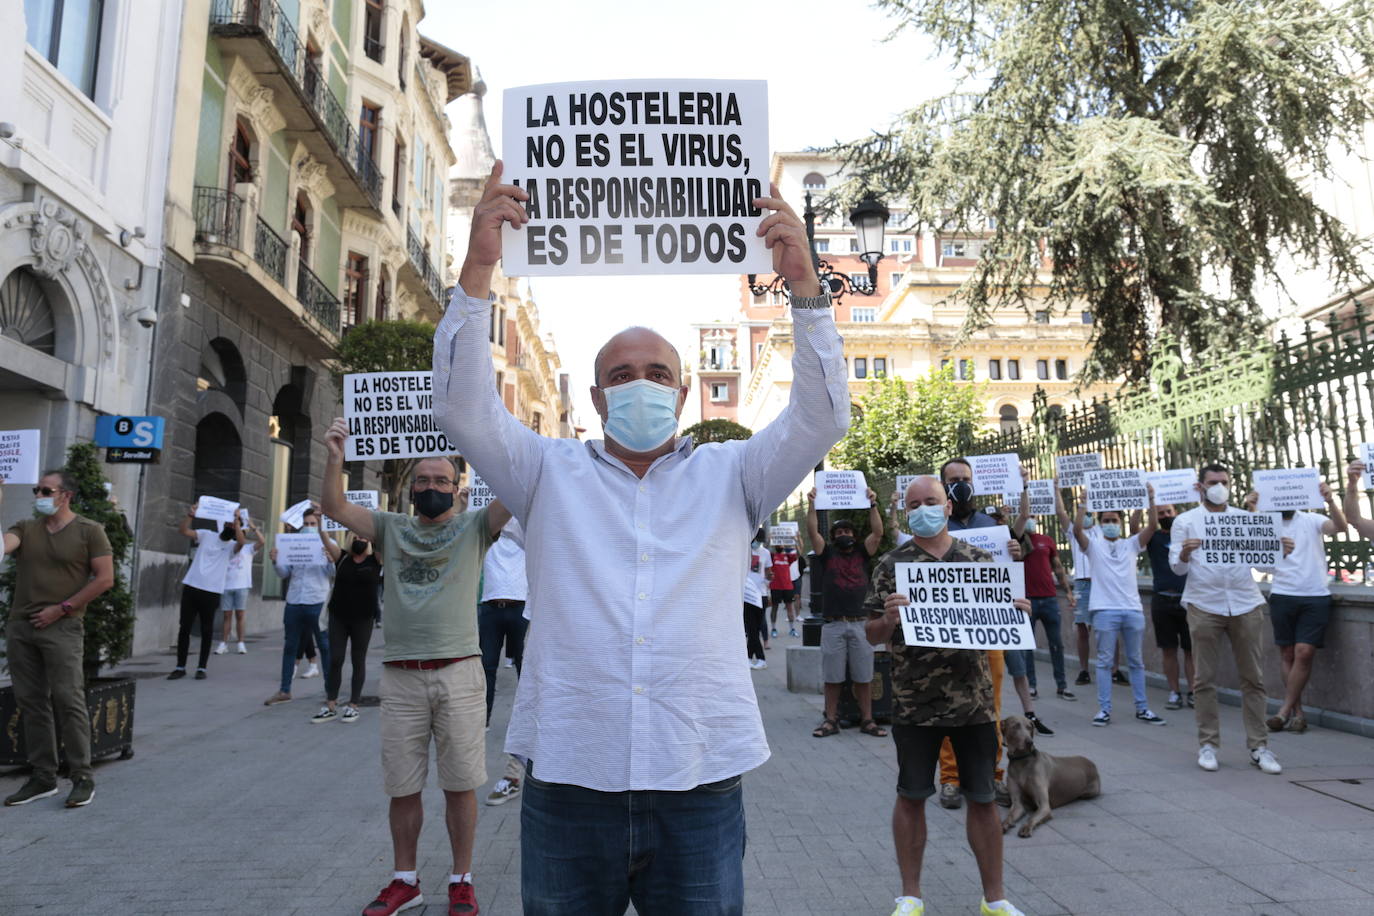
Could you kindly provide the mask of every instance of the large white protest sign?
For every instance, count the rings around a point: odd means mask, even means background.
[[[996,562],[1001,563],[1013,562],[1008,545],[1011,538],[1010,528],[1005,525],[1000,525],[958,530],[949,529],[950,535],[982,549],[991,554]]]
[[[282,523],[293,528],[300,528],[303,523],[305,511],[312,507],[312,501],[307,498],[291,506],[279,515],[279,519]]]
[[[1061,487],[1081,486],[1085,485],[1085,474],[1089,471],[1102,469],[1102,457],[1100,453],[1056,455],[1056,475]]]
[[[35,429],[0,431],[0,483],[9,484],[37,484],[39,480],[40,448],[40,431]]]
[[[195,517],[212,521],[223,524],[233,523],[240,503],[209,496],[200,496],[196,504]]]
[[[1277,563],[1282,548],[1277,515],[1269,513],[1225,512],[1205,512],[1202,521],[1202,545],[1197,553],[1205,563],[1223,566],[1248,566],[1271,567]]]
[[[313,533],[279,534],[275,536],[274,545],[278,552],[278,562],[284,566],[328,565],[329,560],[319,535]]]
[[[768,530],[768,540],[769,544],[777,546],[795,546],[796,542],[796,536],[791,530],[780,526],[770,526]]]
[[[815,471],[814,481],[817,494],[815,504],[816,510],[841,509],[856,509],[867,508],[871,505],[866,494],[867,487],[862,471]]]
[[[1365,464],[1365,470],[1363,474],[1362,486],[1365,491],[1374,489],[1374,443],[1363,443],[1358,446],[1357,458]]]
[[[469,487],[469,495],[467,507],[467,511],[477,511],[490,505],[495,499],[495,495],[483,479],[474,472],[471,476]]]
[[[345,501],[373,511],[378,510],[378,490],[346,490],[345,495]],[[345,530],[345,526],[326,515],[324,519],[323,527],[326,532],[333,532]]]
[[[905,498],[907,490],[912,482],[916,480],[921,475],[898,475],[896,479],[895,492],[899,505],[905,507]]]
[[[1296,468],[1290,469],[1255,470],[1253,481],[1258,497],[1257,508],[1259,512],[1321,509],[1326,504],[1320,492],[1320,476],[1317,468]]]
[[[1155,504],[1159,505],[1194,502],[1199,501],[1195,485],[1197,481],[1197,471],[1193,469],[1177,469],[1175,470],[1152,471],[1145,474],[1146,482],[1154,486],[1155,494]]]
[[[1024,567],[1020,564],[922,562],[895,564],[896,590],[906,595],[909,601],[900,611],[904,639],[908,645],[964,649],[1034,649],[1035,642],[1028,615],[1016,608],[1012,601],[1025,597]]]
[[[503,105],[504,181],[519,186],[530,196],[523,206],[530,220],[520,228],[503,225],[503,272],[508,276],[641,274],[771,273],[773,258],[756,231],[766,212],[754,206],[754,199],[769,194],[767,83],[762,81],[682,80],[633,80],[544,84],[506,89]]]
[[[1029,514],[1034,516],[1051,515],[1056,514],[1056,506],[1053,480],[1033,480],[1028,482],[1029,497],[1030,501]],[[1003,502],[1015,512],[1019,512],[1021,503],[1021,490],[1012,491],[1003,496]]]
[[[378,460],[446,456],[457,451],[435,424],[432,413],[432,373],[425,371],[350,374],[344,376],[343,406],[349,432],[345,450],[345,460]]]
[[[964,459],[969,463],[973,476],[974,495],[1001,495],[1016,492],[1018,500],[1023,484],[1019,456],[1013,452],[999,454],[969,456]]]
[[[1135,469],[1087,471],[1085,475],[1087,510],[1096,513],[1109,510],[1126,511],[1148,508],[1149,494],[1143,470]]]

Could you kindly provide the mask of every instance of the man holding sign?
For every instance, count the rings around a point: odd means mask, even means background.
[[[1266,564],[1260,559],[1277,553],[1268,542],[1249,537],[1245,530],[1256,515],[1230,506],[1230,472],[1220,464],[1203,466],[1197,487],[1202,504],[1179,515],[1171,529],[1170,566],[1176,574],[1188,577],[1182,596],[1194,649],[1195,675],[1195,705],[1199,742],[1198,766],[1207,771],[1217,771],[1220,728],[1215,679],[1223,635],[1229,640],[1240,679],[1244,725],[1252,764],[1268,774],[1281,774],[1281,765],[1267,746],[1266,705],[1262,671],[1264,600],[1250,570],[1254,567],[1272,571],[1272,563]],[[1292,540],[1282,543],[1283,553],[1292,552]]]
[[[238,521],[237,504],[210,497],[203,497],[187,511],[177,531],[192,542],[195,551],[183,580],[177,641],[177,663],[168,680],[185,678],[192,625],[198,623],[201,633],[201,643],[195,679],[205,679],[213,637],[213,614],[220,606],[227,581],[231,558],[246,542]],[[196,529],[192,527],[195,518],[204,516],[202,502],[226,506],[227,520],[218,520],[219,530]]]
[[[748,439],[700,445],[674,435],[687,394],[679,356],[662,336],[640,327],[613,336],[597,355],[592,395],[606,438],[589,442],[541,437],[512,417],[497,395],[489,339],[491,277],[501,254],[501,226],[524,226],[526,191],[500,182],[499,162],[474,213],[469,248],[452,304],[436,332],[434,362],[435,419],[525,528],[532,622],[506,750],[531,758],[521,814],[522,897],[525,916],[574,912],[620,913],[633,901],[640,911],[735,915],[743,911],[744,809],[741,776],[770,756],[744,652],[739,652],[740,605],[748,546],[756,530],[849,428],[849,398],[841,342],[815,272],[803,223],[776,195],[753,201],[771,213],[757,229],[773,256],[773,268],[790,284],[795,346],[790,403],[778,418]],[[597,842],[568,844],[568,836],[595,837]]]
[[[934,782],[942,744],[947,738],[954,748],[962,791],[969,803],[966,824],[967,838],[978,865],[983,891],[980,913],[1018,916],[1022,912],[1003,897],[1002,831],[995,805],[994,772],[1000,754],[988,653],[977,648],[936,648],[908,643],[902,615],[912,601],[897,583],[897,563],[992,563],[991,554],[950,536],[947,529],[950,507],[944,488],[934,477],[919,477],[908,488],[905,501],[912,539],[880,558],[865,605],[869,618],[865,632],[871,644],[888,643],[892,655],[893,733],[899,767],[893,822],[893,835],[903,892],[896,900],[898,914],[921,914],[921,869],[926,836],[925,800],[935,793]],[[1014,606],[1028,614],[1029,601],[1017,599]]]
[[[321,513],[312,503],[302,513],[298,533],[278,536],[269,555],[277,575],[287,583],[283,615],[284,640],[279,690],[267,699],[264,705],[276,705],[290,701],[297,652],[303,639],[310,637],[318,648],[324,671],[330,670],[332,658],[328,639],[318,624],[325,602],[329,600],[342,549],[321,529]]]

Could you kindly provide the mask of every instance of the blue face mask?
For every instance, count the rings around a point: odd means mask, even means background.
[[[608,414],[603,425],[604,433],[631,452],[649,452],[665,443],[677,430],[678,422],[676,414],[678,390],[642,378],[631,382],[603,389]]]
[[[1103,523],[1101,529],[1103,536],[1110,540],[1119,538],[1121,534],[1121,528],[1120,524],[1114,523]]]
[[[1024,532],[1028,534],[1036,533],[1038,527],[1035,519],[1030,519],[1026,521],[1024,528]]]
[[[946,527],[947,519],[944,505],[924,505],[908,511],[908,524],[911,531],[917,537],[928,538],[936,536]]]

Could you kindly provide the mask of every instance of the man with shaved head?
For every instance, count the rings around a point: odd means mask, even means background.
[[[789,286],[796,341],[790,404],[775,421],[748,440],[701,445],[675,435],[687,392],[678,355],[660,334],[634,327],[612,336],[596,356],[591,394],[606,437],[588,442],[540,437],[507,413],[496,391],[489,338],[491,276],[501,256],[502,224],[520,229],[526,221],[524,190],[501,182],[498,162],[474,214],[469,246],[452,303],[434,338],[434,413],[438,423],[525,528],[531,626],[505,749],[532,760],[522,795],[522,899],[526,916],[574,913],[620,914],[633,902],[639,913],[740,914],[743,910],[744,814],[740,776],[767,760],[768,749],[738,629],[747,554],[753,533],[848,429],[849,402],[841,344],[815,270],[802,222],[774,189],[753,205],[771,211],[758,228]]]

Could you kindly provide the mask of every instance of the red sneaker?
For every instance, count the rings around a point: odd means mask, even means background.
[[[474,889],[472,884],[467,882],[449,883],[449,916],[475,916],[479,912]]]
[[[400,911],[421,905],[424,901],[418,885],[411,885],[400,879],[395,879],[380,892],[377,898],[363,909],[362,916],[389,916]]]

